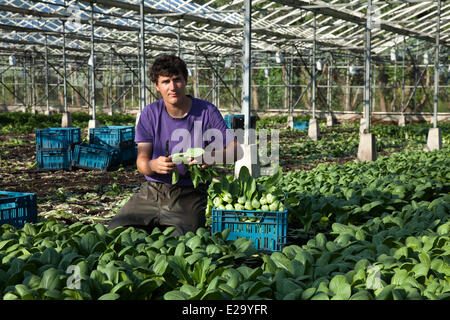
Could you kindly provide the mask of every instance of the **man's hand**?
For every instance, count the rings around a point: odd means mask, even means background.
[[[193,157],[189,158],[189,166],[191,166],[195,164],[200,164],[200,163],[203,159],[202,157],[196,158],[191,158]],[[202,163],[201,165],[201,169],[203,169],[207,167],[207,164],[206,163]]]
[[[172,172],[176,167],[176,166],[172,161],[172,156],[170,155],[169,157],[161,156],[155,159],[153,159],[149,161],[149,165],[151,170],[152,171],[159,174],[168,174]]]

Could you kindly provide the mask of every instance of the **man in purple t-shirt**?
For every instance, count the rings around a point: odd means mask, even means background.
[[[165,55],[156,59],[151,68],[150,75],[156,89],[161,93],[162,99],[154,102],[143,109],[136,128],[135,141],[138,145],[137,168],[145,177],[147,181],[141,185],[140,191],[131,198],[112,219],[108,227],[112,229],[118,226],[131,226],[150,231],[156,226],[160,227],[175,226],[175,231],[171,234],[182,235],[189,231],[195,232],[197,228],[204,227],[207,198],[207,185],[201,184],[195,189],[189,173],[183,165],[178,165],[172,162],[172,154],[185,151],[191,147],[206,149],[203,158],[209,160],[202,163],[202,168],[219,163],[229,163],[229,159],[237,160],[238,143],[233,134],[229,131],[223,118],[216,106],[206,101],[187,95],[185,91],[188,75],[186,64],[182,59],[172,55]],[[173,170],[178,170],[180,177],[175,185],[170,184]],[[195,165],[197,160],[191,159],[188,165]]]

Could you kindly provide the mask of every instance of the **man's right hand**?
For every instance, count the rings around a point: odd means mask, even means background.
[[[172,162],[171,155],[169,157],[161,156],[155,159],[153,159],[149,161],[149,165],[151,170],[152,171],[159,174],[168,174],[172,172],[176,167],[176,165]]]

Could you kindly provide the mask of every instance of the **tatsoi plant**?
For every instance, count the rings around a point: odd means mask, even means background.
[[[196,188],[200,182],[205,184],[210,182],[214,176],[218,175],[214,169],[210,168],[201,168],[201,164],[196,164],[189,166],[190,158],[200,158],[204,153],[204,149],[200,148],[189,148],[186,152],[182,153],[176,153],[172,155],[172,162],[176,164],[184,164],[185,167],[189,172],[193,182],[194,188]],[[177,169],[175,169],[172,174],[172,184],[176,184],[179,179],[179,173]]]
[[[242,211],[246,210],[253,211],[284,211],[285,206],[284,201],[285,195],[277,187],[278,182],[282,177],[281,167],[277,173],[272,176],[260,185],[250,174],[247,167],[243,166],[240,171],[237,179],[230,175],[222,177],[220,181],[213,182],[209,190],[209,197],[207,211],[207,217],[211,214],[212,207],[222,210],[233,210]],[[246,218],[250,222],[258,218]]]

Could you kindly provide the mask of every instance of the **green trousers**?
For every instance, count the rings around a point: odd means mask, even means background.
[[[138,193],[132,196],[129,200],[112,219],[108,225],[108,229],[112,229],[119,226],[132,227],[143,229],[150,233],[155,226],[161,229],[172,226],[176,228],[172,235],[183,235],[189,231],[195,232],[199,228],[205,226],[205,213],[207,202],[207,186],[201,184],[196,188],[183,186],[169,185],[162,183],[147,181],[142,184]]]

